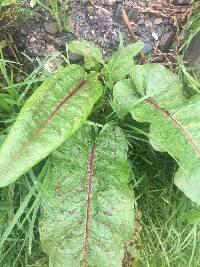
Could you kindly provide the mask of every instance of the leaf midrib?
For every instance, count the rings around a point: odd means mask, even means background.
[[[49,115],[46,120],[44,120],[40,127],[35,131],[33,135],[22,147],[18,153],[18,154],[15,155],[12,160],[15,160],[20,158],[26,148],[34,141],[36,137],[40,135],[40,134],[50,122],[52,119],[59,111],[71,97],[72,97],[85,85],[87,81],[85,80],[81,80],[78,85],[67,95],[63,98],[55,108]]]
[[[89,154],[89,169],[88,180],[87,197],[86,215],[85,230],[85,234],[84,251],[84,259],[86,263],[87,261],[88,255],[89,255],[88,251],[89,233],[90,214],[91,208],[92,187],[92,185],[94,172],[94,168],[95,152],[95,147],[92,147]]]
[[[195,142],[189,134],[179,122],[167,111],[158,104],[154,99],[150,98],[146,99],[147,104],[148,103],[158,110],[170,120],[180,131],[185,137],[190,145],[191,145],[196,152],[198,157],[200,157],[200,150],[196,143]]]

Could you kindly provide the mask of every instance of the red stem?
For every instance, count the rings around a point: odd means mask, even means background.
[[[194,148],[197,153],[197,154],[200,158],[200,150],[197,145],[191,137],[179,122],[167,111],[163,108],[154,100],[149,98],[149,99],[146,100],[146,101],[157,109],[161,112],[168,118],[172,121],[175,126],[180,130],[188,141],[190,145]]]

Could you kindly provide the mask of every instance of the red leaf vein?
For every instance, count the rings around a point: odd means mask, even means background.
[[[153,106],[166,116],[167,118],[171,120],[174,125],[179,129],[188,141],[191,146],[193,147],[196,152],[199,158],[200,156],[200,150],[196,143],[195,142],[189,134],[177,120],[167,111],[163,108],[154,100],[149,98],[149,99],[146,100],[149,104]]]
[[[85,260],[86,260],[88,256],[88,250],[89,232],[90,215],[91,207],[92,189],[92,182],[94,171],[94,167],[95,151],[95,147],[92,147],[92,148],[89,155],[89,171],[88,180],[87,197],[87,201],[86,216],[85,233],[84,253]]]
[[[51,120],[58,112],[70,98],[74,96],[84,85],[87,81],[83,80],[79,82],[79,83],[69,94],[65,96],[50,114],[47,118],[35,132],[31,138],[23,145],[20,151],[20,153],[13,158],[16,159],[24,152],[24,151],[33,141],[36,137],[40,135],[40,134],[49,123]]]

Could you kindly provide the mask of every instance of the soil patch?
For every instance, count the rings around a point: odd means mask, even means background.
[[[189,1],[179,3],[179,1],[155,0],[122,1],[120,0],[95,0],[91,1],[81,0],[74,0],[69,2],[66,7],[69,15],[69,27],[62,32],[58,32],[57,28],[50,15],[43,13],[34,17],[26,23],[20,24],[14,31],[13,39],[18,51],[23,52],[33,58],[39,57],[41,58],[59,51],[64,51],[66,43],[75,39],[85,39],[93,42],[100,46],[105,56],[108,56],[116,50],[119,44],[120,34],[122,35],[125,44],[138,40],[145,42],[145,54],[152,52],[153,61],[165,61],[165,57],[159,57],[164,53],[170,53],[177,51],[178,45],[172,51],[172,45],[175,40],[178,42],[181,31],[187,19],[192,13],[194,8]],[[123,17],[123,11],[129,24],[128,28]]]

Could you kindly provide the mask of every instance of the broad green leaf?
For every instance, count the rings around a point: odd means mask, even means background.
[[[42,200],[42,211],[40,225],[40,232],[42,248],[49,255],[50,267],[82,266],[111,267],[115,267],[122,266],[122,262],[124,255],[125,243],[132,238],[132,233],[134,225],[134,201],[133,192],[128,185],[130,172],[127,157],[127,142],[122,132],[119,128],[108,128],[99,134],[96,141],[95,147],[92,146],[92,136],[89,127],[84,126],[70,140],[66,141],[52,157],[52,170],[51,177],[44,186],[45,197]]]
[[[150,142],[155,149],[162,152],[167,151],[174,159],[178,160],[179,168],[175,176],[175,184],[193,201],[200,204],[200,116],[200,96],[196,95],[190,99],[183,98],[183,92],[181,83],[177,76],[162,66],[157,64],[150,64],[142,66],[134,66],[132,74],[132,80],[134,84],[122,82],[124,86],[120,88],[119,84],[116,85],[113,92],[115,104],[119,110],[124,108],[125,112],[129,111],[134,119],[140,122],[147,122],[151,124],[149,136]]]
[[[133,99],[139,99],[140,95],[136,92],[138,91],[131,89],[135,87],[134,83],[131,80],[125,79],[116,83],[114,87],[113,93],[113,97],[112,106],[119,118],[122,119],[129,113],[129,109],[132,108],[135,102],[135,100],[133,103]],[[131,94],[131,98],[130,96]]]
[[[120,80],[125,78],[131,71],[132,68],[134,64],[133,59],[143,48],[144,44],[141,42],[136,42],[138,43],[130,44],[125,47],[120,47],[114,55],[110,59],[102,70],[102,74],[109,80],[110,80],[114,83]]]
[[[74,53],[82,55],[84,58],[84,64],[85,68],[90,69],[95,67],[97,63],[103,63],[102,53],[101,52],[99,47],[88,41],[84,40],[78,41],[76,40],[69,43],[68,48],[68,50]]]
[[[90,114],[95,103],[102,94],[103,89],[100,82],[98,81],[95,73],[87,74],[81,66],[71,65],[62,69],[45,81],[34,93],[25,104],[20,113],[16,121],[11,129],[7,138],[0,149],[0,187],[5,186],[13,182],[37,163],[43,159],[59,146],[67,139],[71,137],[76,130],[84,123],[88,115]]]

